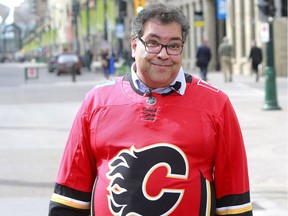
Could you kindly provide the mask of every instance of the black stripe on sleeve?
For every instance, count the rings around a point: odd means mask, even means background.
[[[91,193],[87,192],[80,191],[75,189],[73,189],[69,187],[56,183],[54,189],[54,193],[67,197],[74,199],[81,200],[81,201],[90,202],[91,198]]]
[[[250,195],[249,190],[248,192],[241,194],[234,194],[225,196],[219,199],[217,199],[217,205],[216,203],[217,208],[219,208],[227,206],[233,206],[245,204],[250,202]]]

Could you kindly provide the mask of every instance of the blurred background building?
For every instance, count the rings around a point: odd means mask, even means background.
[[[234,72],[242,74],[250,74],[251,66],[248,59],[252,41],[256,41],[263,51],[265,57],[265,44],[262,38],[265,33],[261,24],[266,21],[258,6],[268,1],[262,0],[187,0],[183,1],[175,0],[80,0],[24,0],[20,7],[10,8],[0,4],[0,29],[1,33],[0,46],[1,56],[8,55],[25,55],[27,59],[37,57],[40,61],[45,61],[53,55],[60,53],[65,49],[83,56],[89,50],[93,51],[94,61],[100,61],[103,50],[122,56],[130,54],[130,24],[133,18],[143,6],[152,2],[161,2],[174,4],[181,7],[191,23],[191,33],[185,45],[183,63],[185,69],[189,71],[195,70],[196,51],[203,39],[207,39],[211,48],[213,58],[209,66],[211,70],[219,70],[219,60],[217,54],[217,49],[224,36],[228,36],[234,47]],[[287,0],[275,0],[274,33],[274,48],[275,68],[278,76],[287,76]]]

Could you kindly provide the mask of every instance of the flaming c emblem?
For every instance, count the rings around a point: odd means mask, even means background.
[[[109,166],[110,171],[106,175],[110,182],[107,188],[109,193],[108,196],[109,207],[112,214],[120,216],[141,216],[152,216],[167,215],[174,211],[181,201],[185,191],[181,188],[170,188],[166,185],[162,185],[164,181],[158,180],[158,176],[154,173],[160,170],[165,170],[165,174],[164,179],[170,181],[182,181],[187,179],[189,170],[186,156],[179,148],[173,145],[164,143],[160,143],[144,147],[146,148],[137,149],[133,146],[128,150],[123,150],[115,157],[110,161]],[[156,193],[152,188],[157,188]]]

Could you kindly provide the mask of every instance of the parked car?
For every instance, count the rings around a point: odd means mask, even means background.
[[[75,73],[80,75],[81,73],[81,63],[80,59],[78,55],[73,53],[62,53],[64,54],[60,54],[57,59],[56,69],[57,71],[57,75],[59,75],[62,73],[72,73],[73,70],[75,70]]]
[[[53,56],[52,56],[49,61],[48,64],[48,71],[50,72],[54,72],[57,68],[57,60],[59,56],[57,55]]]

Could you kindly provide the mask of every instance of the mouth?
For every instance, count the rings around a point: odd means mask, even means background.
[[[167,64],[157,63],[153,63],[151,64],[159,67],[171,67],[171,64]]]

